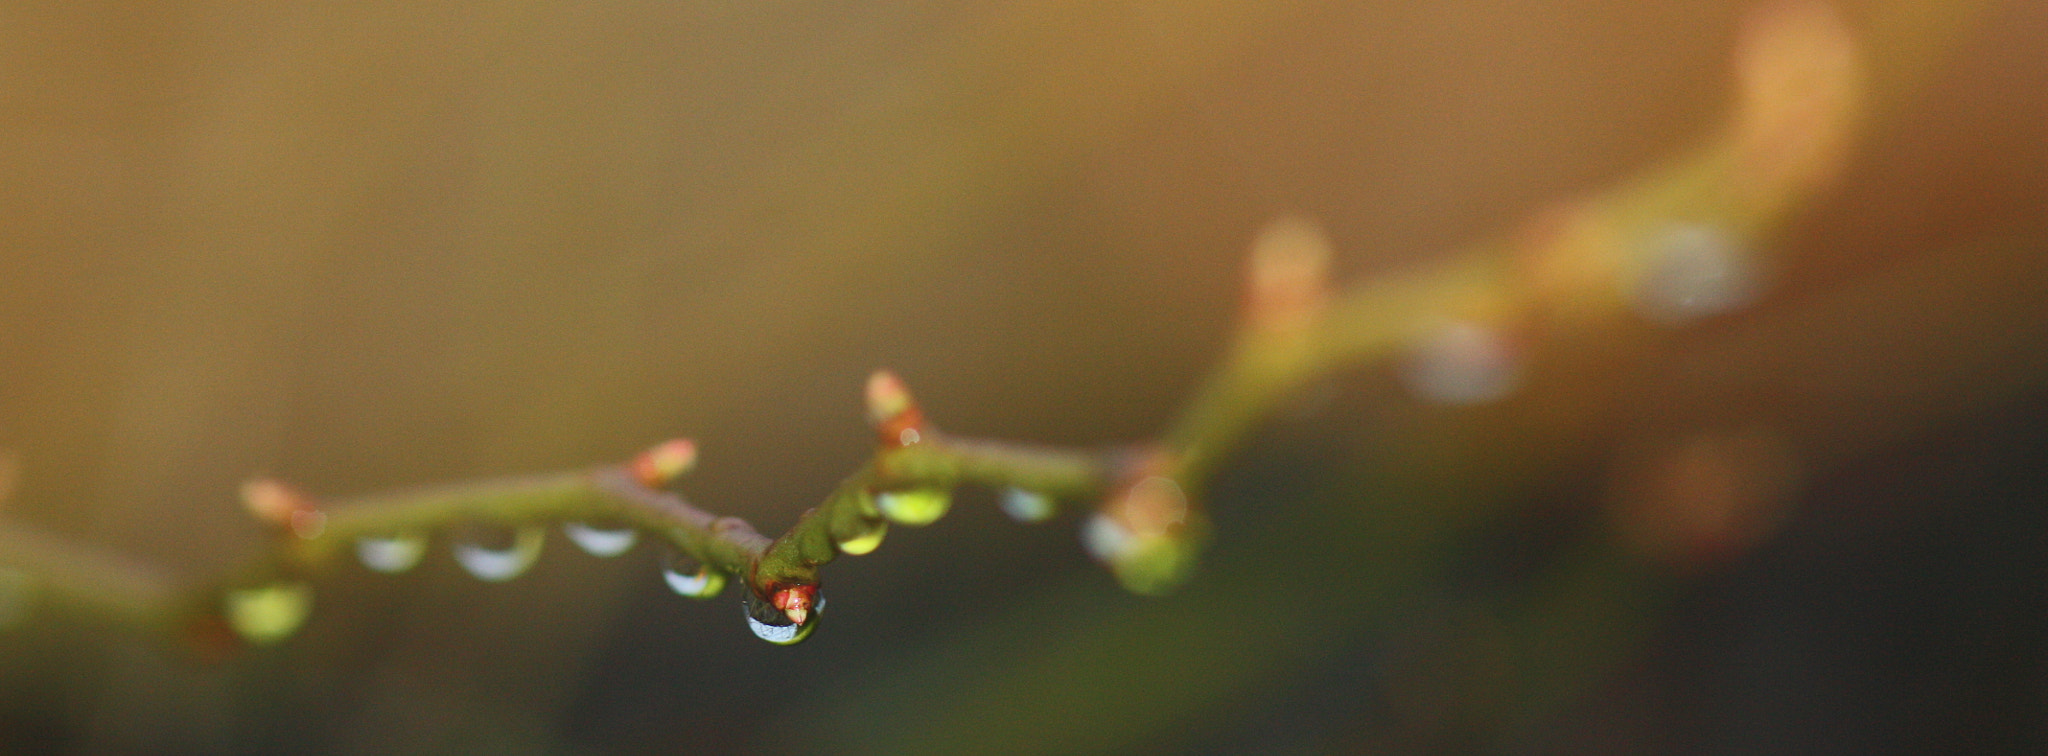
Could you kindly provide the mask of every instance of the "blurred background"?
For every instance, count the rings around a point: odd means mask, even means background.
[[[195,577],[228,567],[266,542],[233,498],[242,479],[268,473],[331,496],[615,460],[671,435],[698,438],[703,461],[681,488],[696,504],[779,533],[869,452],[858,393],[870,369],[896,369],[946,430],[1068,445],[1137,441],[1165,429],[1232,335],[1245,245],[1276,215],[1312,216],[1332,238],[1340,281],[1363,281],[1426,262],[1684,149],[1719,123],[1731,95],[1727,62],[1746,2],[832,2],[763,3],[5,3],[0,15],[0,439],[22,462],[4,517]],[[1311,387],[1213,483],[1217,542],[1193,584],[1166,599],[1132,597],[1083,555],[1071,517],[1036,527],[1009,523],[984,491],[963,491],[953,516],[828,568],[829,623],[801,647],[771,647],[745,632],[735,592],[700,604],[667,593],[651,546],[599,561],[554,537],[531,574],[503,585],[471,580],[440,549],[403,577],[346,567],[320,582],[309,625],[283,645],[208,664],[121,627],[30,606],[0,634],[0,752],[170,753],[1091,752],[1121,753],[2042,751],[2048,738],[2048,272],[2034,254],[2048,201],[2048,5],[1993,4],[1875,121],[1841,184],[1788,231],[1775,287],[1756,308],[1586,374],[1528,378],[1529,398],[1481,410],[1423,405],[1371,367]],[[1871,0],[1844,15],[1943,26],[1944,5]],[[1695,501],[1722,525],[1688,530],[1659,518]],[[1913,50],[1871,49],[1877,76]],[[1431,513],[1486,510],[1448,530]],[[1671,529],[1717,538],[1673,545]]]

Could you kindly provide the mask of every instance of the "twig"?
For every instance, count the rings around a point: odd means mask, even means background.
[[[243,567],[192,588],[181,588],[108,563],[69,559],[22,535],[0,539],[0,561],[40,575],[52,592],[99,595],[85,602],[110,615],[156,625],[178,607],[218,605],[241,635],[262,643],[288,636],[308,609],[303,580],[352,548],[476,521],[526,529],[552,522],[600,522],[650,533],[702,565],[695,584],[709,595],[725,573],[743,578],[755,631],[778,643],[802,640],[819,606],[819,568],[841,555],[868,553],[893,524],[918,527],[945,514],[956,485],[972,484],[1014,489],[1037,518],[1056,500],[1100,500],[1083,527],[1089,547],[1133,592],[1162,593],[1186,580],[1210,532],[1199,503],[1203,483],[1279,402],[1310,380],[1349,365],[1382,362],[1404,367],[1418,393],[1453,402],[1484,402],[1511,391],[1528,357],[1543,348],[1622,333],[1655,339],[1643,324],[1682,325],[1742,306],[1755,295],[1766,261],[1756,246],[1798,203],[1833,176],[1861,119],[1864,85],[1854,43],[1839,20],[1822,5],[1792,4],[1758,16],[1737,54],[1738,94],[1734,116],[1703,148],[1606,193],[1561,206],[1509,241],[1481,247],[1442,264],[1335,294],[1327,278],[1328,242],[1306,221],[1286,220],[1262,233],[1252,252],[1243,325],[1228,357],[1159,442],[1125,448],[1070,450],[948,437],[931,425],[901,381],[884,370],[867,386],[867,409],[877,434],[874,456],[786,532],[771,540],[743,521],[698,509],[665,488],[695,463],[695,446],[686,440],[665,443],[623,464],[574,472],[437,487],[322,502],[273,481],[253,481],[244,492],[249,509],[278,532],[278,545]]]

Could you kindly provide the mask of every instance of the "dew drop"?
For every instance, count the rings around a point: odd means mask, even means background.
[[[1083,525],[1082,538],[1086,550],[1096,559],[1106,562],[1113,561],[1128,550],[1134,537],[1126,528],[1109,517],[1099,513],[1090,517]]]
[[[943,489],[913,489],[909,490],[875,492],[874,498],[877,509],[887,518],[898,523],[913,527],[927,525],[942,517],[950,508],[950,492]]]
[[[873,552],[880,545],[887,533],[887,523],[878,522],[869,530],[857,536],[840,540],[837,545],[840,552],[849,555],[859,556]]]
[[[1519,377],[1512,348],[1496,330],[1470,322],[1455,322],[1439,328],[1422,339],[1408,356],[1401,372],[1401,378],[1410,391],[1427,401],[1453,405],[1479,404],[1502,398],[1514,389]]]
[[[489,582],[503,582],[517,577],[525,571],[537,560],[545,539],[545,529],[536,525],[525,525],[512,530],[509,545],[500,545],[506,540],[501,533],[497,539],[488,539],[490,529],[474,526],[467,528],[468,532],[457,540],[453,548],[453,554],[460,565],[476,578]]]
[[[670,549],[665,553],[662,566],[664,580],[675,593],[691,598],[702,599],[712,598],[722,592],[726,582],[725,573],[709,567],[675,549]]]
[[[791,645],[802,641],[810,635],[817,625],[825,607],[825,603],[821,596],[811,612],[808,622],[798,625],[765,599],[757,596],[752,589],[744,591],[743,604],[750,630],[760,639],[779,645]]]
[[[588,553],[601,558],[616,556],[630,550],[637,541],[638,531],[630,527],[600,527],[582,522],[564,522],[563,531],[569,539]]]
[[[1679,325],[1738,309],[1756,297],[1762,287],[1762,276],[1753,254],[1732,236],[1709,224],[1677,224],[1653,239],[1646,248],[1643,274],[1635,286],[1634,301],[1637,310],[1646,318],[1664,325]]]
[[[358,559],[366,568],[379,572],[390,574],[400,573],[410,569],[418,563],[426,551],[427,539],[423,533],[405,533],[391,536],[367,536],[356,539],[356,548]]]
[[[229,623],[237,633],[254,645],[269,645],[289,637],[302,625],[311,608],[312,589],[304,583],[278,583],[270,585],[229,591],[226,596],[225,607]]]
[[[1054,503],[1051,497],[1041,493],[1021,488],[1012,487],[1005,490],[1000,505],[1003,511],[1016,521],[1029,523],[1042,522],[1052,517],[1055,512]]]

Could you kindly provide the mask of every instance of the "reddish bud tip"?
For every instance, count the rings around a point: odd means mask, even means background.
[[[900,378],[890,371],[884,369],[875,371],[869,378],[866,385],[866,402],[870,423],[880,426],[915,408],[914,400]]]
[[[1791,191],[1829,178],[1840,169],[1855,123],[1861,114],[1865,87],[1857,41],[1836,10],[1828,3],[1811,0],[1792,0],[1764,7],[1749,18],[1734,54],[1739,100],[1737,135],[1749,181],[1768,194]]]
[[[693,468],[697,459],[697,449],[693,441],[686,439],[672,439],[649,449],[634,457],[630,464],[632,474],[639,483],[650,488],[660,488],[668,485]]]
[[[270,526],[290,531],[301,538],[308,539],[318,537],[324,530],[326,516],[318,510],[315,500],[284,483],[274,479],[260,478],[245,482],[241,489],[241,495],[246,511]]]
[[[900,378],[888,370],[878,370],[870,376],[866,388],[866,403],[870,422],[877,430],[879,443],[885,447],[909,446],[920,442],[928,432],[922,412]]]
[[[1252,324],[1264,327],[1290,327],[1304,324],[1323,308],[1329,297],[1328,269],[1332,246],[1320,226],[1305,218],[1290,216],[1273,221],[1260,231],[1253,244],[1248,263],[1246,317]]]
[[[776,591],[771,597],[771,603],[796,625],[802,625],[806,623],[814,606],[818,586],[811,584],[805,584],[786,587]]]

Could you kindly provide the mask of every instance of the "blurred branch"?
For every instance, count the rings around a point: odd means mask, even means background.
[[[400,570],[416,555],[421,533],[470,522],[522,529],[512,550],[490,558],[488,580],[516,575],[539,545],[539,523],[590,523],[655,534],[699,566],[686,581],[697,595],[714,595],[726,574],[741,576],[756,633],[780,643],[803,639],[821,605],[819,568],[843,554],[865,554],[878,546],[890,523],[917,527],[942,517],[958,484],[1006,487],[1021,519],[1043,519],[1057,500],[1101,500],[1084,525],[1087,545],[1133,592],[1162,593],[1186,581],[1211,529],[1199,504],[1206,482],[1280,402],[1310,381],[1350,366],[1380,364],[1395,367],[1416,395],[1445,404],[1483,404],[1514,392],[1532,369],[1589,349],[1646,351],[1673,329],[1740,309],[1757,298],[1774,265],[1761,246],[1791,211],[1838,174],[1870,93],[1857,43],[1833,11],[1812,2],[1770,7],[1751,20],[1736,52],[1736,98],[1731,118],[1697,148],[1606,193],[1561,204],[1506,241],[1481,246],[1435,266],[1367,283],[1339,295],[1327,279],[1329,244],[1312,223],[1288,218],[1263,231],[1252,248],[1242,325],[1229,355],[1158,443],[1103,450],[1068,450],[948,437],[928,422],[900,379],[880,371],[867,384],[867,409],[877,433],[874,457],[773,540],[742,521],[701,510],[664,489],[695,462],[695,447],[685,440],[663,444],[624,464],[560,474],[479,482],[322,502],[273,481],[253,481],[243,492],[251,511],[278,532],[277,547],[227,575],[187,588],[25,533],[0,534],[0,560],[38,578],[45,588],[120,619],[156,625],[193,607],[216,607],[243,636],[261,642],[287,637],[309,608],[304,579],[351,548]]]

